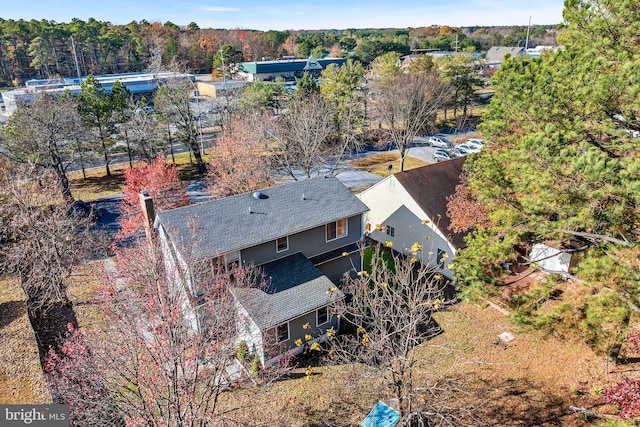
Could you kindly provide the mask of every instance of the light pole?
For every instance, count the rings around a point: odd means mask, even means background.
[[[200,98],[200,94],[198,89],[194,82],[189,79],[194,90],[194,95],[196,99],[197,111],[197,124],[199,133],[200,145],[200,153],[204,153],[203,139],[201,119],[202,113],[199,102]]]

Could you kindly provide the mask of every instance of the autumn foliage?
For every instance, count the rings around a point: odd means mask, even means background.
[[[125,172],[126,187],[124,197],[119,209],[121,216],[119,223],[121,227],[120,238],[127,237],[141,230],[144,225],[140,205],[139,195],[142,190],[147,190],[154,201],[155,211],[161,211],[187,205],[188,197],[184,190],[187,184],[181,182],[178,175],[178,171],[175,165],[167,163],[163,155],[159,155],[151,164],[142,164]]]
[[[101,326],[82,330],[70,329],[67,340],[59,352],[51,352],[45,364],[45,369],[58,396],[70,405],[71,425],[86,426],[105,425],[189,427],[212,425],[249,425],[245,422],[224,423],[234,417],[229,411],[234,404],[219,398],[226,390],[247,386],[247,392],[258,391],[246,372],[229,370],[234,365],[233,356],[237,349],[237,309],[229,287],[238,288],[263,286],[261,274],[251,266],[239,265],[232,276],[208,263],[193,272],[191,286],[173,287],[167,282],[159,246],[139,243],[130,247],[116,248],[114,268],[107,271],[96,298],[100,305]],[[289,371],[283,362],[276,368],[259,372],[264,385]],[[181,253],[190,260],[189,249]]]
[[[216,198],[249,192],[270,186],[272,182],[268,175],[269,171],[269,165],[265,157],[251,136],[250,126],[247,120],[237,120],[230,127],[226,128],[222,136],[218,138],[216,145],[209,152],[210,161],[207,179],[209,189]]]
[[[122,419],[115,406],[109,393],[105,379],[97,367],[87,344],[87,340],[83,331],[75,328],[69,322],[66,341],[57,352],[52,348],[47,355],[43,367],[51,385],[52,393],[56,399],[62,399],[65,403],[70,405],[70,425],[114,426],[123,425]]]
[[[640,380],[632,379],[624,377],[621,382],[604,390],[605,402],[616,405],[620,409],[620,417],[624,419],[634,418],[640,416]]]
[[[620,418],[627,419],[640,417],[640,380],[623,377],[620,382],[612,386],[606,387],[604,391],[604,396],[606,403],[612,404],[620,409]],[[627,337],[627,340],[636,353],[640,353],[640,335],[635,334]]]
[[[468,172],[463,172],[460,177],[460,183],[456,186],[454,194],[447,197],[447,216],[452,220],[448,228],[455,232],[463,232],[479,226],[487,228],[491,225],[485,204],[477,200],[468,190],[468,184],[467,180]]]

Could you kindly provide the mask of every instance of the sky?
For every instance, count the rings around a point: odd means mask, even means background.
[[[169,22],[182,26],[195,22],[201,28],[276,30],[368,28],[392,28],[421,27],[434,25],[473,26],[527,25],[530,18],[533,25],[558,24],[562,22],[563,0],[395,0],[319,0],[315,1],[233,0],[113,0],[92,1],[64,0],[31,0],[27,2],[4,0],[0,10],[0,19],[45,20],[60,22],[70,22],[74,17],[85,21],[90,18],[115,24],[126,24],[132,21]]]

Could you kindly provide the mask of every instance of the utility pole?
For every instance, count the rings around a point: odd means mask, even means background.
[[[531,16],[529,19],[529,23],[527,29],[526,39],[525,46],[525,53],[528,48],[529,42],[530,29],[531,23]]]
[[[70,36],[71,41],[72,45],[73,54],[76,68],[77,73],[77,77],[79,78],[81,77],[79,65],[77,57],[76,49],[74,41],[73,36]]]
[[[220,51],[221,57],[221,63],[223,78],[223,87],[226,91],[226,75],[224,59],[224,52],[221,45]]]

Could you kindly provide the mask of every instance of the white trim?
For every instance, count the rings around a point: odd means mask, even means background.
[[[288,236],[283,236],[285,237],[281,237],[275,240],[276,249],[276,253],[281,253],[289,250],[289,241]],[[283,238],[286,239],[286,246],[284,249],[280,250],[278,248],[278,241]]]
[[[316,318],[316,327],[321,327],[319,326],[324,325],[330,322],[331,318],[329,314],[328,306],[324,306],[319,308],[315,310]],[[318,314],[321,309],[324,309],[326,313],[326,321],[322,323],[319,323],[319,318]]]
[[[280,343],[291,340],[290,327],[290,322],[288,321],[277,325],[273,328],[275,333],[275,343]],[[283,325],[285,325],[286,323],[287,329],[287,338],[283,340],[279,340],[278,328]]]
[[[343,218],[332,222],[325,224],[325,238],[327,243],[333,241],[346,237],[349,235],[348,229],[348,225],[349,223],[348,218]],[[330,225],[331,224],[335,224],[336,230],[336,237],[332,239],[328,239],[328,225]],[[341,235],[338,235],[338,222],[340,221],[344,221],[345,223],[345,233]]]

